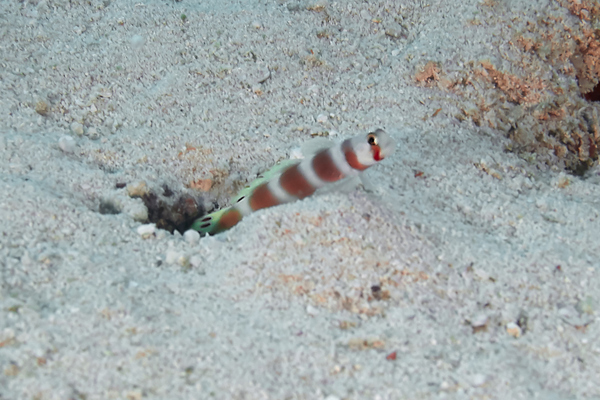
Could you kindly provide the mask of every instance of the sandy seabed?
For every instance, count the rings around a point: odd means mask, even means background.
[[[569,174],[554,154],[516,152],[510,117],[498,117],[509,108],[493,103],[499,85],[457,82],[477,60],[518,77],[520,71],[510,63],[510,39],[549,14],[574,26],[582,21],[556,1],[273,1],[36,1],[0,2],[0,399],[432,399],[436,398],[565,399],[600,398],[600,258],[600,173],[595,165],[581,177]],[[189,195],[205,210],[224,205],[235,191],[316,135],[341,140],[381,127],[399,143],[395,154],[366,173],[373,187],[327,192],[298,202],[256,212],[226,233],[201,239],[143,225],[151,212],[136,194],[156,193],[167,200]],[[479,117],[469,111],[484,99],[490,109]],[[572,76],[563,76],[560,84],[576,86]],[[526,95],[517,111],[528,113]]]

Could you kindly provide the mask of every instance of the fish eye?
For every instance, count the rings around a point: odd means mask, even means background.
[[[377,137],[374,133],[370,133],[367,138],[368,139],[368,143],[372,146],[376,146],[378,145],[378,141]]]

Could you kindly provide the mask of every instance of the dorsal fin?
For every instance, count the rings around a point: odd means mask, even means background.
[[[313,156],[322,150],[327,149],[333,146],[336,143],[326,138],[320,137],[316,137],[304,142],[301,146],[301,150],[302,154],[306,159]]]

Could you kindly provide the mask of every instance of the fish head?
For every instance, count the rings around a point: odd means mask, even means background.
[[[393,154],[395,150],[396,145],[395,141],[391,137],[391,136],[381,129],[376,129],[375,131],[371,132],[366,135],[366,141],[370,148],[371,153],[374,161],[378,162]]]

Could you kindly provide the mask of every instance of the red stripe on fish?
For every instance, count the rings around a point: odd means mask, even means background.
[[[352,145],[352,139],[346,139],[342,144],[342,149],[346,160],[351,167],[357,170],[363,171],[369,167],[360,163]]]
[[[315,155],[313,159],[311,164],[315,172],[320,179],[326,182],[334,182],[344,178],[343,174],[337,167],[328,150],[325,150]]]
[[[281,203],[279,199],[274,195],[268,187],[268,182],[262,184],[255,189],[252,193],[249,199],[249,203],[252,210],[255,211],[259,209],[270,207],[277,205]]]
[[[224,213],[219,220],[216,225],[215,229],[215,233],[221,232],[231,228],[239,222],[242,218],[241,214],[236,208],[232,208]]]
[[[310,184],[299,169],[299,163],[290,167],[282,173],[279,179],[279,184],[287,193],[300,199],[307,197],[314,193],[316,189]]]

